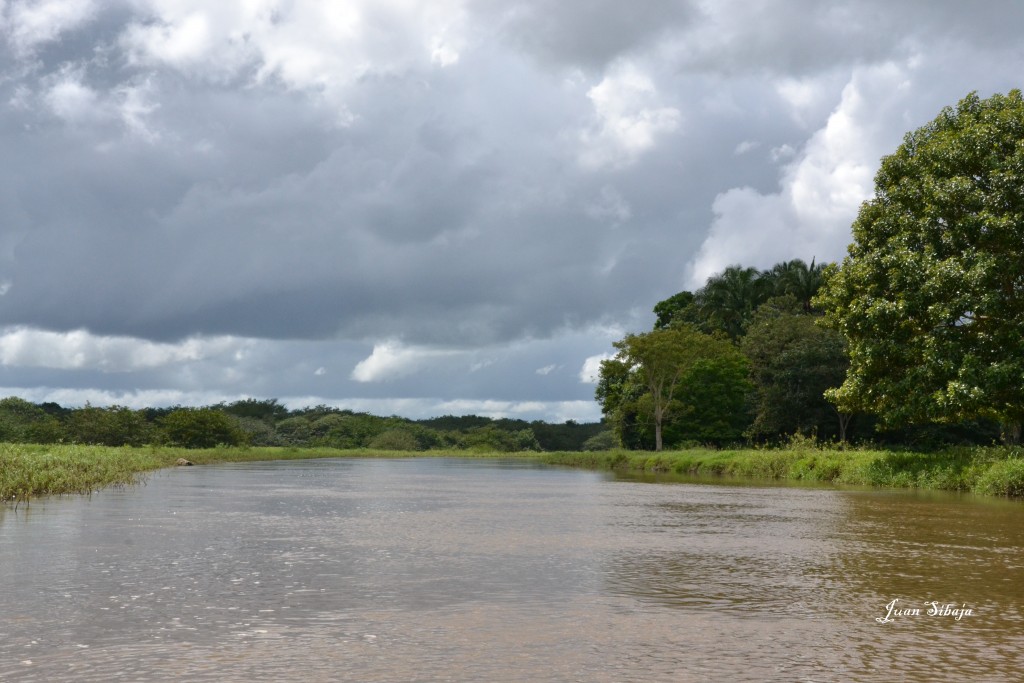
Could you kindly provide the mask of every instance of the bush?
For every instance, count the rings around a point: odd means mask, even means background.
[[[0,439],[8,442],[31,443],[54,443],[60,440],[62,436],[62,429],[58,420],[48,414],[40,407],[16,397],[11,397],[0,400]]]
[[[256,446],[277,446],[288,445],[277,434],[274,427],[262,419],[247,417],[232,417],[241,431],[244,433],[246,441],[249,445]]]
[[[370,440],[368,448],[375,449],[393,451],[415,451],[422,450],[420,444],[415,435],[407,430],[400,428],[393,428],[385,431]]]
[[[181,408],[173,411],[161,420],[162,433],[168,443],[175,446],[187,448],[212,448],[219,445],[236,446],[246,443],[244,434],[231,417],[218,410],[208,408],[194,409]]]
[[[618,441],[613,430],[605,430],[586,440],[583,445],[582,450],[587,451],[605,451],[614,449],[619,447]]]
[[[153,428],[141,411],[134,411],[129,408],[115,405],[105,408],[93,407],[87,403],[84,407],[72,411],[67,420],[67,429],[69,440],[80,444],[113,446],[140,446],[150,442],[153,436]]]
[[[980,476],[974,488],[975,492],[990,495],[1021,497],[1024,496],[1024,460],[1018,459],[1009,459],[994,463],[989,469]]]

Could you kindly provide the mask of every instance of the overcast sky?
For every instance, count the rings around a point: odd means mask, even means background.
[[[843,257],[859,202],[870,196],[878,161],[914,129],[974,89],[984,96],[1018,87],[1024,68],[1024,2],[940,0],[743,0],[558,0],[0,0],[0,394],[72,405],[206,404],[248,397],[280,399],[292,408],[320,403],[407,417],[471,413],[556,421],[599,419],[592,383],[596,363],[625,332],[649,329],[653,304],[732,264],[765,267],[793,258],[833,260]]]

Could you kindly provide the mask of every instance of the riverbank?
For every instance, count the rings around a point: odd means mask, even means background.
[[[549,464],[590,469],[663,473],[743,479],[784,480],[813,483],[961,491],[997,496],[1024,497],[1024,448],[952,448],[932,453],[823,448],[806,444],[777,449],[714,450],[702,449],[656,453],[619,450],[594,452],[529,452],[431,451],[423,452],[260,447],[246,448],[185,449],[165,447],[119,448],[98,446],[0,444],[0,501],[24,501],[42,495],[87,494],[109,486],[136,484],[147,472],[173,466],[182,457],[197,465],[210,463],[348,457],[519,457]]]
[[[879,450],[824,448],[813,445],[799,445],[776,449],[711,450],[698,449],[657,453],[620,450],[597,452],[539,454],[540,460],[552,464],[583,468],[750,479],[781,480],[815,483],[893,488],[910,488],[970,492],[992,496],[1024,497],[1024,449],[997,447],[957,447],[929,453]]]
[[[0,443],[0,501],[26,501],[42,495],[88,494],[110,486],[123,486],[138,483],[147,472],[174,466],[182,458],[196,465],[218,463],[351,457],[374,458],[446,457],[539,457],[541,453],[510,453],[471,450],[461,451],[407,451],[359,449],[264,447],[220,447],[208,449],[189,449],[157,446],[135,447],[119,447],[55,444],[42,445]]]
[[[240,448],[189,449],[166,447],[108,447],[104,446],[12,444],[0,443],[0,501],[21,501],[43,495],[86,494],[111,486],[122,486],[137,483],[146,472],[173,466],[181,457],[197,465],[219,462],[230,462],[341,457],[352,453],[333,449]]]

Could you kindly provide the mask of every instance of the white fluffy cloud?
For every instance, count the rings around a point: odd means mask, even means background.
[[[231,79],[253,70],[256,82],[279,81],[289,88],[317,90],[340,102],[343,89],[367,75],[399,72],[415,65],[451,66],[459,61],[460,49],[465,42],[462,0],[436,0],[426,3],[404,0],[348,0],[344,2],[294,2],[227,0],[215,3],[192,0],[152,0],[138,3],[144,8],[143,18],[129,25],[120,39],[136,64],[161,65],[208,78]]]
[[[460,352],[452,350],[408,347],[396,341],[386,341],[375,344],[371,354],[356,365],[351,374],[351,378],[359,382],[375,382],[394,379],[418,372],[439,359],[459,355]]]
[[[677,108],[663,105],[653,80],[634,65],[624,62],[588,91],[587,96],[592,103],[596,120],[593,126],[581,134],[582,149],[579,162],[586,168],[623,167],[634,163],[640,155],[654,147],[659,137],[677,130],[683,117]]]
[[[97,9],[96,4],[93,0],[14,0],[5,8],[0,3],[0,11],[7,10],[2,13],[9,38],[18,51],[27,52],[41,45],[58,39],[65,33],[81,26],[94,17]]]
[[[749,187],[734,188],[718,194],[713,203],[714,220],[708,235],[690,265],[689,287],[701,287],[708,277],[735,263],[763,268],[791,258],[830,260],[841,257],[850,238],[849,228],[861,203],[871,196],[874,174],[881,156],[892,149],[902,134],[915,93],[909,86],[909,67],[889,64],[856,70],[825,125],[810,137],[797,157],[783,168],[780,191],[766,194]],[[794,105],[798,110],[804,106],[803,98]]]
[[[252,342],[228,337],[204,338],[191,338],[175,344],[161,343],[126,337],[97,336],[83,330],[56,332],[27,328],[9,328],[0,332],[0,365],[15,367],[36,367],[58,369],[95,369],[104,372],[128,372],[208,359],[218,356],[230,356],[241,353]]]
[[[599,375],[602,361],[608,360],[612,358],[613,354],[607,353],[591,356],[585,359],[579,374],[579,382],[587,384],[596,384],[599,379]]]

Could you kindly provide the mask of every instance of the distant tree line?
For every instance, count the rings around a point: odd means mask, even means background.
[[[133,409],[121,406],[67,408],[51,402],[36,404],[13,396],[0,400],[0,441],[23,443],[73,443],[116,446],[168,445],[189,448],[244,445],[423,451],[433,449],[520,451],[541,451],[598,449],[611,444],[601,423],[553,423],[472,416],[448,416],[416,421],[395,416],[385,417],[322,406],[290,410],[276,400],[248,399],[199,408],[179,407]]]

